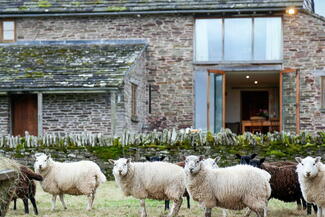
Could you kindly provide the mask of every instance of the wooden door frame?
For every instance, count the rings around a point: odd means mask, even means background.
[[[225,128],[226,107],[225,84],[226,86],[226,75],[225,71],[221,70],[208,70],[208,79],[207,96],[207,129],[210,130],[210,107],[210,82],[211,76],[210,78],[210,73],[221,75],[223,76],[222,79],[222,97],[223,95],[222,104],[222,127]]]
[[[283,74],[291,73],[295,73],[296,93],[296,134],[299,134],[300,132],[300,72],[299,74],[300,70],[298,69],[290,68],[286,68],[280,71],[279,88],[279,98],[280,104],[279,108],[280,112],[280,133],[283,129],[283,117],[282,113],[283,107],[283,85],[282,87],[283,81]]]

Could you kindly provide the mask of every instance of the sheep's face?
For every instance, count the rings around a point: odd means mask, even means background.
[[[121,159],[114,161],[114,163],[113,172],[114,176],[123,176],[127,175],[130,164],[130,159],[123,158],[119,158]]]
[[[40,171],[44,170],[48,167],[51,160],[50,155],[47,155],[43,153],[37,153],[39,154],[35,154],[36,162],[35,160],[34,166],[34,170],[36,171]]]
[[[316,176],[319,170],[319,168],[321,157],[311,158],[313,157],[307,157],[303,159],[299,158],[301,157],[296,157],[297,162],[299,163],[297,166],[297,172],[301,174],[306,178],[311,178]]]
[[[206,168],[215,169],[219,168],[217,164],[217,163],[220,159],[220,157],[216,157],[215,159],[209,158],[206,159],[202,161],[204,165]]]
[[[200,157],[192,155],[187,157],[186,158],[185,162],[185,166],[184,168],[186,173],[195,174],[199,172],[201,168],[203,158],[202,156]]]

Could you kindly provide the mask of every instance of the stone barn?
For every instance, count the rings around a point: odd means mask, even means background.
[[[266,0],[262,1],[240,0],[213,0],[131,1],[85,0],[74,1],[54,0],[40,1],[29,0],[9,1],[0,1],[0,134],[22,135],[26,130],[35,135],[57,132],[61,134],[87,132],[114,135],[120,134],[125,130],[140,132],[157,129],[190,127],[217,132],[226,126],[238,134],[245,131],[258,132],[280,131],[301,132],[312,132],[325,130],[325,23],[323,3],[317,0]]]

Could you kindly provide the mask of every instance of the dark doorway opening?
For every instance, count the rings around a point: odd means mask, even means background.
[[[21,135],[19,136],[24,136],[25,135],[25,131],[28,131],[30,135],[34,135],[37,136],[38,134],[38,130],[37,107],[37,95],[33,94],[21,94],[17,95],[11,95],[11,99],[12,121],[12,133],[14,136]]]
[[[251,118],[252,117],[257,116],[261,116],[261,112],[264,110],[265,111],[269,111],[269,95],[268,91],[241,91],[241,119],[244,120],[250,120]]]

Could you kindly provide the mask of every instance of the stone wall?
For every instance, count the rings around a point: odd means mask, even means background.
[[[325,112],[321,110],[321,97],[320,76],[319,71],[323,72],[323,76],[325,76],[325,19],[317,16],[303,13],[299,13],[294,16],[284,16],[284,34],[284,68],[293,68],[300,69],[300,100],[301,98],[300,107],[300,124],[301,130],[311,132],[325,130]],[[291,82],[295,82],[293,78]]]
[[[72,94],[49,94],[43,95],[43,129],[45,133],[59,132],[63,134],[68,133],[80,133],[85,132],[100,133],[110,135],[111,129],[111,115],[110,94],[96,94],[74,93]]]
[[[192,48],[194,20],[192,15],[171,15],[139,16],[129,16],[71,17],[39,18],[17,18],[17,40],[77,40],[120,39],[128,39],[137,38],[148,39],[149,43],[146,68],[149,76],[148,79],[152,87],[151,100],[152,113],[149,118],[152,128],[162,129],[168,127],[174,127],[181,128],[188,127],[193,125],[193,88],[192,73],[193,69],[192,60]]]
[[[0,135],[7,135],[9,132],[10,121],[9,114],[10,114],[9,109],[10,104],[9,103],[9,97],[7,96],[0,96]]]

